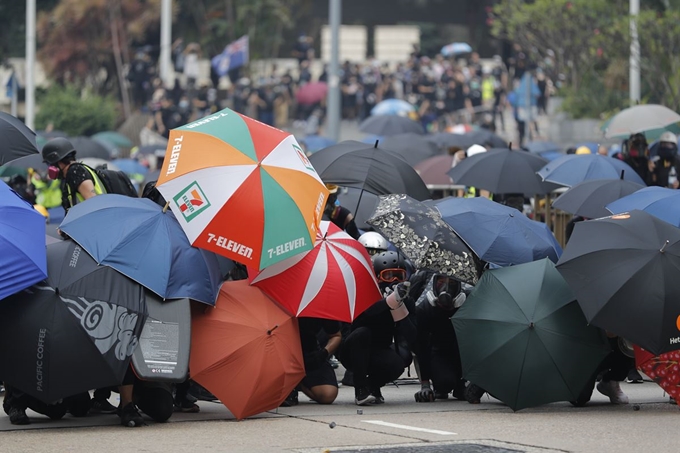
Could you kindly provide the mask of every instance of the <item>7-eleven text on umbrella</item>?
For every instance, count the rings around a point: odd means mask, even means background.
[[[237,254],[245,257],[251,259],[252,257],[253,250],[243,244],[240,244],[234,241],[221,236],[210,233],[208,233],[208,237],[207,241],[210,245],[214,241],[217,246],[233,252]]]
[[[268,249],[269,257],[271,259],[274,255],[278,256],[303,247],[306,245],[304,236],[300,238],[286,242],[283,244],[278,245],[274,248]]]
[[[176,170],[179,157],[182,145],[183,135],[178,137],[174,138],[175,143],[171,150],[170,161],[167,172],[166,171],[166,176],[171,174],[175,172]]]

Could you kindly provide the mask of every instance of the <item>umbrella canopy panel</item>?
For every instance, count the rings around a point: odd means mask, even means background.
[[[459,345],[464,377],[483,388],[515,410],[556,401],[575,401],[601,362],[610,352],[606,337],[598,329],[588,326],[571,290],[549,260],[544,260],[485,272],[470,296],[452,318]]]

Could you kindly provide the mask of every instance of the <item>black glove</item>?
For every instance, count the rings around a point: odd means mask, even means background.
[[[415,393],[414,396],[416,402],[433,402],[435,399],[435,395],[431,388],[429,384],[422,384],[421,390]]]

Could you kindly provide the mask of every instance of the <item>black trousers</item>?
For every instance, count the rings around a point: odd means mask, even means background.
[[[433,348],[430,352],[431,374],[431,381],[436,392],[448,393],[455,389],[462,382],[462,367],[459,352],[457,348]]]
[[[29,409],[55,420],[60,419],[69,411],[75,416],[85,416],[90,408],[90,398],[88,393],[79,394],[64,399],[60,402],[55,404],[47,404],[17,389],[7,385],[3,402],[3,409],[7,415],[12,407],[24,410]]]
[[[372,345],[372,335],[370,329],[366,327],[360,327],[350,333],[347,337],[342,346],[339,359],[345,368],[353,372],[355,388],[365,387],[376,388],[383,387],[386,383],[396,380],[403,372],[405,367],[404,358],[391,347],[380,347]]]

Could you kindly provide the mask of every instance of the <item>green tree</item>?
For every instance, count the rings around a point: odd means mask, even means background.
[[[225,45],[239,37],[247,34],[250,39],[251,58],[271,58],[278,57],[286,35],[296,24],[296,19],[309,10],[312,0],[179,0],[180,16],[194,19],[190,27],[187,22],[180,25],[180,32],[186,38],[198,41],[210,56],[221,52]]]
[[[114,129],[118,114],[115,101],[109,97],[104,97],[90,93],[81,94],[81,90],[77,87],[70,85],[64,86],[54,85],[38,98],[40,108],[36,115],[36,130],[44,129],[51,124],[54,129],[64,131],[70,136],[89,135],[102,131]]]
[[[564,109],[575,117],[594,116],[626,107],[628,96],[628,66],[631,39],[627,0],[503,0],[493,8],[494,20],[492,31],[494,36],[517,43],[536,62],[554,52],[556,71],[565,75],[566,85],[561,92],[565,98]],[[642,101],[660,102],[676,110],[680,108],[680,26],[680,15],[675,7],[680,5],[680,0],[655,0],[642,3],[642,9],[638,18],[638,31],[641,53]]]
[[[37,28],[39,47],[38,55],[46,70],[48,75],[60,84],[74,84],[82,87],[87,86],[100,94],[109,93],[118,91],[118,80],[112,40],[112,27],[116,27],[123,56],[129,55],[132,43],[145,40],[148,33],[157,32],[159,28],[160,14],[160,0],[61,0],[53,10],[39,14]]]

